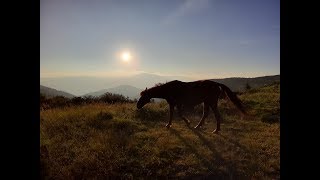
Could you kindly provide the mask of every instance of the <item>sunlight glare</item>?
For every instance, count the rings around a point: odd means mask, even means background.
[[[125,53],[124,51],[121,55],[121,59],[125,62],[129,62],[130,61],[132,56],[131,56],[130,52],[125,51]]]

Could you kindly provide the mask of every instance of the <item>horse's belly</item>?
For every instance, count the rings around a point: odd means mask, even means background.
[[[207,90],[206,90],[199,88],[194,88],[189,90],[182,92],[184,93],[179,94],[179,98],[177,98],[178,102],[178,104],[181,104],[187,106],[192,106],[192,107],[199,104],[203,103],[205,100],[211,96],[210,92]]]
[[[205,98],[195,98],[197,99],[191,98],[185,98],[187,99],[182,99],[177,103],[180,104],[181,104],[185,106],[192,107],[196,106],[197,105],[202,103],[203,101],[204,103]]]

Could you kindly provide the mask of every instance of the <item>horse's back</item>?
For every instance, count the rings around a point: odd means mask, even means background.
[[[218,86],[217,86],[215,82],[208,80],[199,80],[201,81],[185,82],[177,82],[175,83],[179,84],[176,88],[172,88],[172,91],[175,91],[174,95],[175,94],[178,100],[181,104],[184,104],[195,105],[200,103],[206,101],[206,99],[212,99],[220,94],[220,90]]]
[[[210,80],[200,80],[196,81],[190,82],[187,83],[189,88],[200,89],[207,89],[214,88],[218,87],[218,83]]]
[[[177,80],[175,80],[167,83],[166,84],[170,89],[170,91],[175,91],[181,93],[185,92],[187,93],[191,91],[192,93],[194,90],[195,94],[197,91],[211,91],[219,88],[219,83],[209,80],[201,80],[189,82],[185,82]]]
[[[178,92],[191,91],[204,90],[208,89],[207,90],[211,89],[212,90],[214,88],[218,88],[218,83],[215,82],[210,80],[201,80],[189,82],[185,82],[177,80],[173,80],[175,81],[171,81],[167,83],[166,84],[171,87],[169,88],[174,91],[175,90],[180,91]]]

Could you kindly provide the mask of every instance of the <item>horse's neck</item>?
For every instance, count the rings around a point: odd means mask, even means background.
[[[161,98],[166,99],[167,98],[167,94],[165,90],[166,89],[160,89],[156,88],[158,89],[154,89],[150,92],[150,96],[153,98]]]

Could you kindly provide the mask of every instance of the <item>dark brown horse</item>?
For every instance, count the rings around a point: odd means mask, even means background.
[[[209,111],[209,107],[211,107],[215,115],[217,126],[213,132],[217,132],[220,131],[220,127],[221,117],[217,107],[218,100],[221,94],[225,93],[228,97],[240,111],[244,114],[246,113],[239,98],[226,86],[222,84],[212,81],[208,80],[204,80],[191,82],[182,82],[177,80],[173,80],[175,81],[168,82],[145,90],[140,93],[141,97],[137,103],[137,108],[140,109],[146,104],[149,103],[151,98],[160,98],[164,99],[168,102],[170,110],[170,116],[168,124],[166,126],[167,128],[171,127],[174,109],[175,105],[178,111],[178,115],[189,125],[190,121],[182,115],[182,107],[193,107],[201,103],[204,103],[203,110],[203,115],[201,119],[195,128],[198,128],[202,126],[206,117],[208,116]]]

